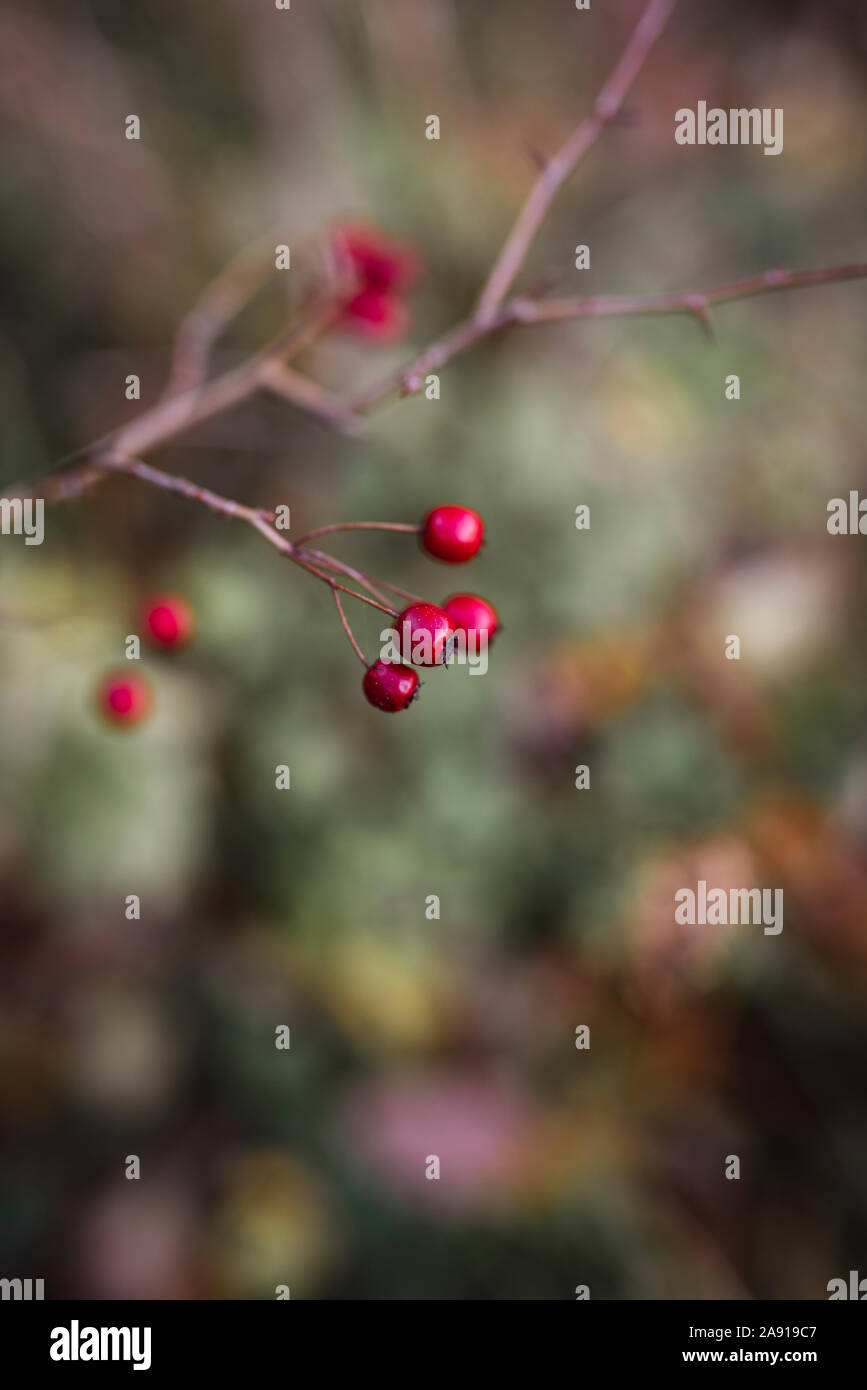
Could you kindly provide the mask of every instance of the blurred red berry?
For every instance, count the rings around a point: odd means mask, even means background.
[[[407,709],[417,694],[419,683],[418,675],[411,667],[378,659],[365,673],[362,684],[365,697],[371,705],[386,712],[396,712]]]
[[[349,299],[344,308],[344,320],[349,322],[360,335],[380,341],[393,340],[403,335],[408,323],[408,312],[403,302],[386,291],[363,288]]]
[[[409,315],[402,296],[419,276],[420,260],[414,248],[407,243],[394,240],[373,225],[353,225],[338,229],[333,242],[338,258],[343,260],[345,271],[355,282],[355,288],[348,297],[343,313],[344,322],[362,336],[381,341],[394,340],[406,331]]]
[[[346,256],[360,288],[388,292],[407,291],[418,278],[420,270],[419,256],[411,245],[391,238],[377,227],[370,225],[355,225],[342,228],[336,234],[335,242],[338,253]]]
[[[110,672],[102,678],[97,694],[97,707],[105,718],[116,725],[131,727],[143,722],[151,712],[153,701],[151,687],[145,678],[137,674],[124,672]]]
[[[443,609],[450,617],[457,631],[483,633],[489,644],[500,628],[500,621],[497,613],[493,606],[480,596],[467,593],[451,595],[443,604]]]
[[[148,601],[143,610],[144,624],[147,636],[156,645],[167,648],[176,648],[186,645],[191,639],[194,629],[194,619],[192,607],[182,596],[174,594],[164,594]]]
[[[451,505],[444,505],[432,509],[423,520],[420,529],[420,539],[422,547],[429,555],[446,563],[463,563],[472,559],[478,552],[482,545],[484,537],[484,524],[479,514],[469,508]]]
[[[406,660],[410,660],[416,665],[430,666],[444,663],[449,659],[454,633],[454,626],[450,617],[441,607],[425,602],[414,602],[402,611],[397,620],[396,625],[402,653]]]

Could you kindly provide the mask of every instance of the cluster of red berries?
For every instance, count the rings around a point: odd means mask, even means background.
[[[104,717],[117,726],[131,727],[143,722],[150,714],[153,704],[153,692],[150,684],[144,676],[131,671],[114,670],[107,673],[101,681],[97,693],[97,707]],[[146,602],[141,610],[141,624],[146,638],[154,647],[166,650],[180,649],[188,644],[192,638],[195,626],[193,611],[186,599],[176,594],[162,594]]]
[[[381,710],[394,713],[407,708],[418,693],[419,681],[416,667],[444,664],[452,660],[452,650],[461,633],[479,643],[489,644],[499,629],[499,618],[493,606],[477,594],[463,592],[450,595],[441,606],[420,600],[413,601],[394,617],[401,660],[379,659],[365,669],[362,691],[370,704]],[[428,555],[447,564],[464,563],[474,558],[484,542],[484,529],[481,517],[469,508],[447,505],[431,509],[418,528],[419,543]],[[153,705],[153,691],[147,678],[133,671],[112,670],[101,679],[97,694],[97,708],[114,726],[133,727],[148,718]],[[152,646],[166,650],[182,649],[191,641],[195,627],[192,607],[179,594],[163,594],[149,600],[141,610],[141,631]]]
[[[413,661],[413,666],[380,658],[366,670],[362,683],[365,696],[370,704],[386,712],[398,712],[407,708],[418,693],[419,679],[414,665],[439,665],[448,661],[456,635],[474,633],[477,641],[491,642],[500,626],[496,610],[484,599],[472,593],[457,593],[446,599],[441,606],[426,602],[413,602],[397,616],[396,625],[403,655]],[[464,563],[474,558],[483,544],[484,532],[482,518],[469,508],[447,505],[434,508],[424,519],[419,531],[421,547],[432,557],[446,563]]]
[[[409,316],[404,296],[418,280],[421,272],[420,258],[412,245],[389,238],[376,227],[364,224],[342,226],[334,235],[333,244],[338,258],[354,281],[354,288],[344,304],[342,316],[344,323],[365,338],[382,342],[391,341],[402,335],[407,327]]]

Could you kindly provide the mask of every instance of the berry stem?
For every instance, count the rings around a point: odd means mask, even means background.
[[[352,632],[350,625],[346,617],[342,602],[336,587],[332,587],[332,592],[340,620],[349,641],[362,664],[366,669],[369,664],[364,655]]]
[[[387,587],[382,581],[374,581],[365,573],[337,560],[325,552],[305,547],[302,554],[312,558],[319,567],[347,576],[367,589],[369,593],[382,602],[387,602],[386,595],[381,592],[378,586]]]
[[[304,553],[312,557],[322,566],[347,575],[366,587],[374,595],[385,601],[385,596],[379,590],[386,589],[401,597],[420,602],[425,602],[423,597],[378,577],[374,581],[366,574],[349,566],[326,553],[304,546]]]
[[[289,542],[275,531],[261,513],[255,513],[249,518],[251,523],[272,544],[284,553],[296,564],[334,589],[338,589],[342,592],[385,613],[393,618],[398,616],[398,611],[340,583],[309,562],[293,543]]]
[[[295,543],[301,547],[309,539],[330,533],[346,531],[369,530],[411,533],[419,533],[420,527],[416,524],[389,523],[371,522],[356,522],[327,525],[305,532]]]

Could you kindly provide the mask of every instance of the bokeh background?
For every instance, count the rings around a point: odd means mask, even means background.
[[[442,370],[442,399],[396,402],[359,438],[342,438],[280,401],[260,399],[180,438],[153,460],[251,504],[289,503],[295,532],[343,519],[413,520],[438,501],[460,501],[484,512],[489,543],[470,571],[446,571],[403,536],[345,537],[334,552],[436,600],[467,583],[495,601],[506,623],[484,679],[460,669],[428,675],[421,701],[398,719],[370,710],[327,593],[244,527],[122,477],[48,514],[44,546],[0,538],[0,785],[2,1276],[45,1277],[49,1297],[244,1298],[399,1299],[571,1299],[580,1283],[596,1298],[825,1298],[827,1280],[866,1266],[867,814],[865,539],[826,534],[827,500],[865,484],[866,286],[854,282],[722,307],[715,345],[688,319],[605,321],[512,332]],[[417,244],[427,264],[406,343],[381,348],[333,333],[298,364],[335,390],[361,387],[467,312],[537,165],[585,111],[637,17],[639,1],[471,4],[471,0],[298,0],[283,14],[266,0],[62,0],[46,5],[0,4],[0,387],[4,485],[29,477],[131,415],[123,380],[140,373],[144,405],[162,389],[177,319],[228,258],[260,239],[304,248],[340,217],[366,217]],[[867,15],[857,3],[683,3],[619,119],[557,202],[522,278],[570,293],[694,288],[766,268],[863,260],[867,170]],[[154,717],[134,733],[107,728],[93,712],[93,686],[121,658],[142,598],[171,587],[195,604],[199,634],[185,654],[142,658],[157,695]],[[673,111],[696,102],[785,108],[785,150],[676,147]],[[674,927],[673,892],[702,877],[715,886],[784,888],[785,929]],[[237,363],[292,314],[295,271],[274,276],[215,351],[216,368]],[[353,618],[362,644],[376,646],[377,616]],[[576,243],[591,244],[591,270],[572,268]],[[274,790],[275,764],[291,765],[291,791]],[[741,636],[741,662],[722,659],[727,634]],[[122,137],[128,113],[142,118],[141,142]],[[141,921],[124,919],[128,893],[142,895]],[[724,399],[727,373],[741,375],[741,401]],[[442,118],[441,141],[423,139],[428,113]],[[141,1181],[124,1180],[126,1155],[141,1156]],[[591,530],[574,530],[577,504],[591,505]],[[579,763],[591,765],[591,791],[573,787]],[[291,1051],[274,1049],[277,1025],[291,1026]],[[442,1161],[440,1182],[423,1179],[429,1153]],[[741,1181],[723,1178],[730,1153],[741,1156]],[[590,1052],[574,1049],[579,1024],[591,1026]]]

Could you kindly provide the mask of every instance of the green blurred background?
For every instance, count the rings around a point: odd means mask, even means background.
[[[344,519],[412,521],[437,502],[463,502],[485,514],[489,542],[470,570],[445,570],[395,534],[343,538],[334,553],[436,600],[466,584],[494,600],[505,622],[485,678],[436,670],[410,713],[391,719],[369,708],[327,593],[247,529],[126,478],[48,512],[43,547],[0,538],[0,829],[2,1129],[0,1276],[45,1277],[48,1297],[269,1298],[286,1283],[294,1299],[568,1299],[584,1283],[594,1298],[825,1298],[827,1280],[866,1265],[867,779],[864,540],[826,534],[827,501],[865,484],[866,286],[854,282],[722,307],[712,345],[690,319],[618,320],[515,331],[444,368],[440,402],[417,397],[380,411],[366,436],[346,440],[278,401],[259,399],[182,437],[153,460],[252,505],[290,504],[294,533]],[[131,416],[123,380],[139,373],[144,405],[161,391],[177,318],[240,247],[263,238],[304,247],[341,216],[365,217],[418,244],[427,265],[407,343],[381,349],[332,333],[298,364],[335,390],[359,388],[467,313],[537,166],[583,114],[620,50],[640,4],[442,0],[295,0],[290,13],[247,0],[61,0],[48,6],[0,3],[0,390],[4,484],[45,473],[56,459]],[[555,204],[521,281],[571,293],[696,288],[776,265],[819,265],[863,258],[867,160],[867,24],[858,4],[704,3],[681,5],[617,123]],[[170,587],[195,604],[199,634],[187,653],[141,660],[157,694],[154,718],[133,733],[105,728],[91,707],[98,676],[120,660],[142,599]],[[785,152],[675,146],[674,110],[698,102],[785,108]],[[673,892],[702,877],[713,885],[783,887],[785,929],[674,927]],[[238,362],[286,320],[294,270],[257,298],[216,350],[217,368]],[[376,647],[378,616],[364,609],[352,618],[363,646]],[[741,636],[741,662],[722,659],[727,634]],[[128,113],[142,117],[141,142],[122,138]],[[587,242],[592,269],[573,270],[574,245]],[[126,1155],[141,1156],[142,1180],[124,1180]],[[291,791],[273,788],[278,763],[291,765]],[[591,505],[591,530],[574,530],[577,504]],[[741,401],[723,397],[728,373],[741,375]],[[741,1181],[723,1178],[729,1153],[741,1155]],[[591,791],[573,787],[579,763],[591,765]],[[141,921],[124,919],[129,893],[141,895]],[[274,1049],[277,1025],[291,1026],[291,1051]],[[591,1026],[590,1052],[574,1049],[577,1025]],[[429,113],[442,121],[439,143],[423,139]],[[430,1153],[443,1163],[439,1183],[423,1179]],[[427,895],[441,896],[441,920],[425,919]]]

